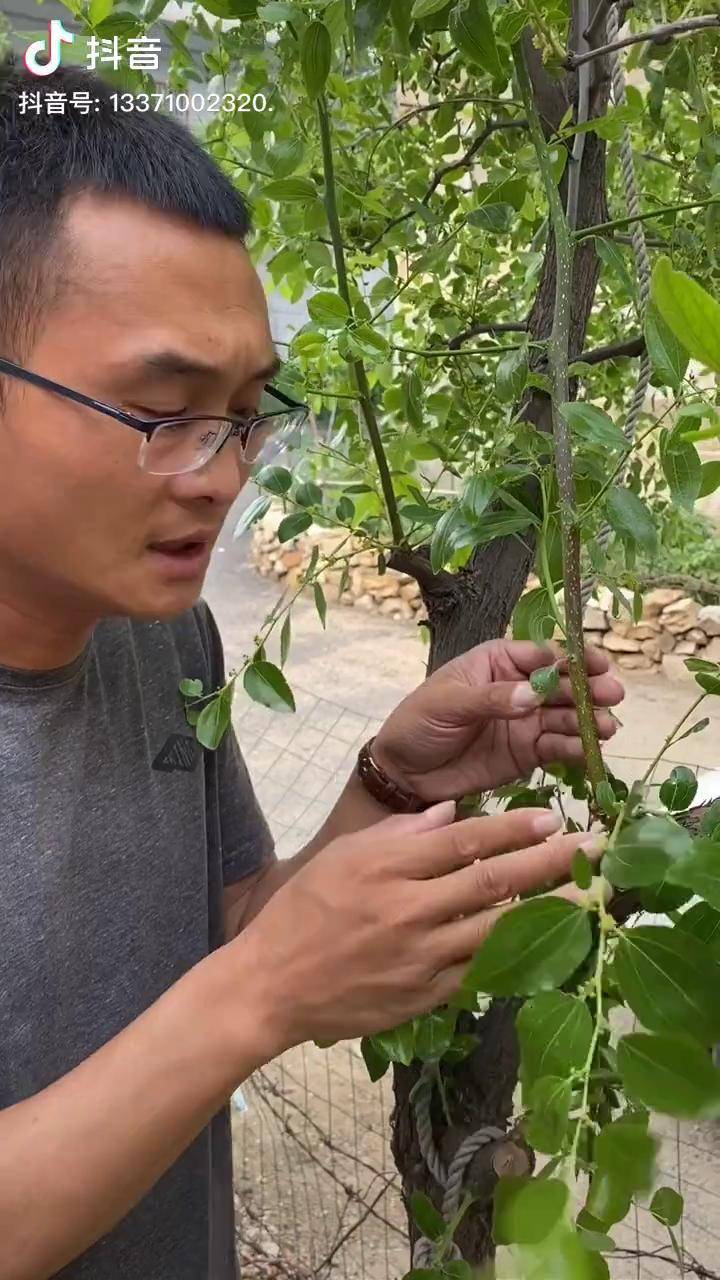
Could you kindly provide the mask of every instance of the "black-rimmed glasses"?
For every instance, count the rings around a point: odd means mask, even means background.
[[[243,461],[253,465],[265,465],[295,441],[309,414],[309,406],[296,401],[272,385],[266,384],[257,414],[222,417],[209,415],[151,419],[144,419],[69,388],[0,356],[0,372],[16,378],[95,410],[143,434],[138,461],[141,468],[154,476],[183,474],[201,468],[232,438]]]

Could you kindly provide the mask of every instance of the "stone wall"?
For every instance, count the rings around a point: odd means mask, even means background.
[[[584,619],[586,641],[608,649],[620,668],[664,673],[672,678],[692,678],[683,661],[694,654],[720,663],[720,605],[702,606],[678,588],[657,588],[644,595],[642,620],[632,625],[624,612],[621,618],[612,617],[612,594],[603,587],[588,604]],[[392,570],[378,573],[376,552],[359,549],[347,541],[342,553],[351,552],[344,588],[341,595],[344,562],[325,568],[320,576],[328,602],[373,611],[400,620],[417,622],[427,617],[418,586],[413,578]],[[332,556],[346,538],[346,533],[313,526],[299,538],[280,544],[275,533],[283,512],[272,510],[255,527],[252,544],[252,561],[261,574],[275,578],[283,588],[294,590],[301,572],[307,567],[314,545],[322,556]],[[528,589],[539,584],[536,579],[529,579]]]

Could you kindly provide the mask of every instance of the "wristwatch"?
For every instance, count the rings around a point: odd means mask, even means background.
[[[372,755],[373,737],[361,749],[358,756],[358,774],[368,792],[380,803],[394,812],[407,814],[423,812],[430,805],[414,793],[403,788],[391,779],[379,765]]]

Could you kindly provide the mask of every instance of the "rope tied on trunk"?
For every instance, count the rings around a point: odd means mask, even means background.
[[[468,1135],[461,1144],[447,1167],[444,1162],[435,1142],[432,1123],[431,1109],[435,1068],[429,1064],[424,1064],[420,1078],[414,1089],[412,1098],[418,1143],[426,1165],[435,1180],[444,1192],[441,1212],[446,1223],[450,1223],[459,1210],[466,1171],[476,1154],[489,1143],[503,1139],[505,1135],[504,1131],[494,1126],[485,1126]],[[415,1244],[412,1259],[412,1267],[429,1267],[435,1259],[436,1245],[425,1236],[420,1236]],[[451,1260],[458,1260],[463,1257],[454,1242],[451,1247]]]

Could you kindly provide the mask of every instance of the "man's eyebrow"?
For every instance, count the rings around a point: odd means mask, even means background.
[[[179,352],[171,350],[143,354],[140,361],[147,369],[169,375],[201,375],[219,377],[223,371],[214,365],[194,357],[190,358]],[[282,366],[282,359],[276,354],[270,362],[261,368],[249,371],[245,380],[249,382],[262,380],[269,381],[278,373]]]

